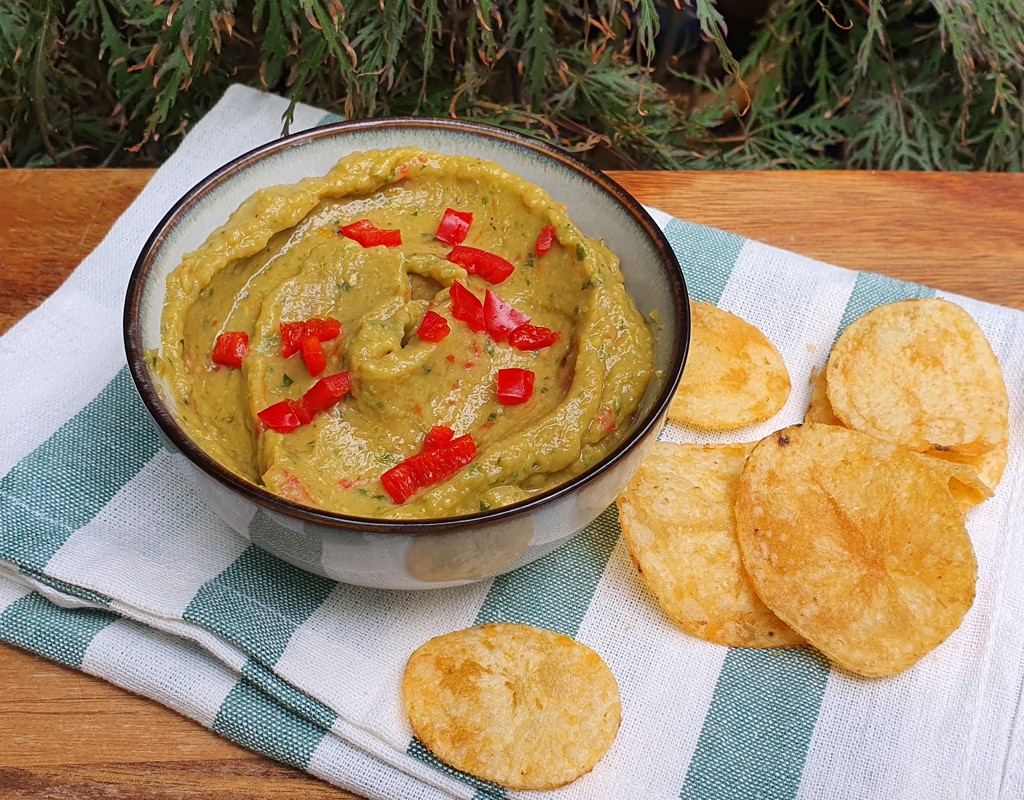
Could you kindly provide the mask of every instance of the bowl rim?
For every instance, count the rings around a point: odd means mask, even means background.
[[[560,148],[524,134],[482,123],[431,117],[394,117],[379,119],[329,123],[275,139],[243,153],[201,179],[173,204],[146,240],[128,280],[123,319],[123,335],[129,371],[141,399],[165,437],[195,465],[214,480],[264,508],[299,520],[347,532],[414,535],[452,532],[490,526],[531,513],[595,481],[627,457],[664,418],[687,359],[691,330],[689,295],[682,269],[666,236],[643,206],[615,181]],[[418,519],[382,519],[332,512],[286,499],[231,472],[201,449],[181,427],[159,395],[146,367],[141,340],[141,301],[154,257],[177,223],[215,187],[249,167],[294,146],[351,133],[394,128],[450,130],[502,141],[554,160],[598,186],[632,217],[650,238],[667,273],[681,325],[672,347],[674,351],[668,377],[651,410],[636,428],[600,461],[562,484],[509,505],[458,516]]]

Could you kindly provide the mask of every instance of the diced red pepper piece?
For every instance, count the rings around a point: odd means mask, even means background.
[[[279,326],[281,337],[280,351],[283,358],[287,358],[299,352],[302,338],[306,336],[314,336],[321,342],[330,341],[341,334],[341,323],[337,319],[329,318],[311,318],[303,322],[282,322]]]
[[[446,208],[435,235],[435,239],[444,243],[452,245],[459,245],[465,240],[473,219],[473,214],[469,212],[458,211],[450,208]]]
[[[517,405],[527,402],[533,395],[535,376],[533,371],[517,368],[498,369],[497,376],[497,398],[504,406]]]
[[[357,242],[364,248],[379,246],[395,247],[402,244],[401,230],[395,229],[379,229],[368,219],[363,219],[339,228],[343,235]]]
[[[279,326],[281,337],[281,341],[280,350],[282,357],[287,358],[293,355],[299,351],[301,339],[305,334],[305,322],[282,322]]]
[[[466,323],[472,331],[477,332],[482,331],[485,327],[483,307],[482,302],[465,287],[456,280],[450,288],[449,293],[452,300],[452,316]]]
[[[430,310],[425,315],[417,331],[419,338],[425,341],[434,342],[438,342],[444,339],[450,332],[450,328],[446,319],[441,315],[434,311]]]
[[[249,338],[247,333],[243,331],[229,331],[219,334],[216,338],[211,357],[213,363],[224,367],[241,368],[242,360],[248,349]]]
[[[307,424],[312,421],[315,416],[316,411],[308,407],[303,399],[290,401],[293,403],[293,408],[294,412],[298,417],[302,425]]]
[[[349,391],[351,387],[351,380],[350,373],[346,371],[327,376],[319,380],[303,395],[302,402],[311,412],[323,411],[337,404]]]
[[[320,375],[326,367],[326,356],[322,345],[318,339],[314,336],[308,335],[304,335],[300,342],[300,348],[302,356],[310,375],[313,377]]]
[[[267,427],[282,433],[291,431],[311,421],[314,413],[308,409],[303,402],[289,399],[274,404],[259,412],[257,416]]]
[[[530,317],[526,314],[517,310],[488,289],[485,293],[483,311],[486,330],[492,339],[497,342],[502,342],[508,339],[510,334],[519,327],[530,322]]]
[[[401,504],[419,490],[443,482],[457,473],[462,467],[471,462],[476,455],[476,446],[470,434],[466,434],[451,441],[412,456],[383,473],[381,481],[385,489],[396,504]]]
[[[535,247],[535,253],[540,256],[545,254],[550,251],[554,243],[556,230],[554,225],[545,225],[541,230],[536,240]]]
[[[477,275],[492,284],[498,284],[505,280],[515,269],[514,265],[494,253],[460,244],[453,247],[447,257],[450,262],[455,263],[465,268],[471,274]]]
[[[559,340],[561,333],[545,327],[528,324],[524,324],[513,330],[508,339],[509,344],[514,348],[525,351],[542,349],[550,346]]]
[[[306,321],[304,327],[305,335],[310,335],[314,336],[321,342],[326,342],[338,337],[341,333],[341,324],[339,320],[329,317],[327,318],[311,318]]]
[[[451,441],[454,437],[454,430],[447,426],[434,426],[426,436],[423,445],[423,451],[432,450]]]

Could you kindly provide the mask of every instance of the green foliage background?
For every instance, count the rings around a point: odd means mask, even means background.
[[[584,154],[594,165],[607,168],[836,168],[1021,170],[1024,163],[1024,2],[1014,0],[774,0],[741,47],[728,34],[724,0],[691,0],[689,5],[643,0],[259,0],[250,3],[222,0],[3,0],[0,11],[0,157],[7,166],[150,165],[161,162],[231,82],[243,82],[355,118],[407,115],[458,116],[528,131]]]

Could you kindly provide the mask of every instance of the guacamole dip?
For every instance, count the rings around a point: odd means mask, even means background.
[[[546,192],[489,162],[406,149],[357,153],[341,160],[326,176],[258,191],[168,276],[161,346],[153,361],[179,422],[202,449],[232,472],[289,499],[326,510],[367,517],[426,518],[470,513],[508,504],[558,485],[592,465],[614,448],[645,391],[653,368],[653,336],[624,288],[617,259],[602,242],[584,237]],[[387,473],[422,453],[426,447],[451,439],[400,500],[389,487]],[[343,396],[312,404],[316,411],[281,421],[281,408],[299,409],[322,379],[344,373]],[[286,355],[295,327],[306,331],[300,353]],[[301,326],[309,321],[336,326],[324,336]],[[228,361],[213,351],[238,347]],[[443,449],[462,446],[458,459]]]

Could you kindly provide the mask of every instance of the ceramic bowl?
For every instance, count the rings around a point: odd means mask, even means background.
[[[175,204],[153,232],[138,258],[127,291],[124,326],[128,363],[136,385],[167,446],[194,486],[231,527],[260,547],[301,568],[343,582],[384,589],[437,588],[476,581],[517,568],[548,553],[586,526],[611,504],[655,440],[684,366],[689,339],[689,306],[685,282],[668,241],[641,205],[607,176],[591,170],[562,151],[530,138],[492,127],[449,120],[389,119],[322,126],[266,144],[232,161],[199,183]],[[234,475],[214,461],[191,440],[165,404],[143,356],[160,345],[159,327],[167,275],[246,199],[258,189],[325,173],[343,156],[353,152],[411,145],[446,154],[468,154],[497,162],[510,171],[545,188],[586,235],[603,239],[620,259],[625,282],[639,309],[656,321],[655,376],[620,445],[596,465],[566,483],[513,505],[459,517],[397,522],[330,513],[287,500]]]

